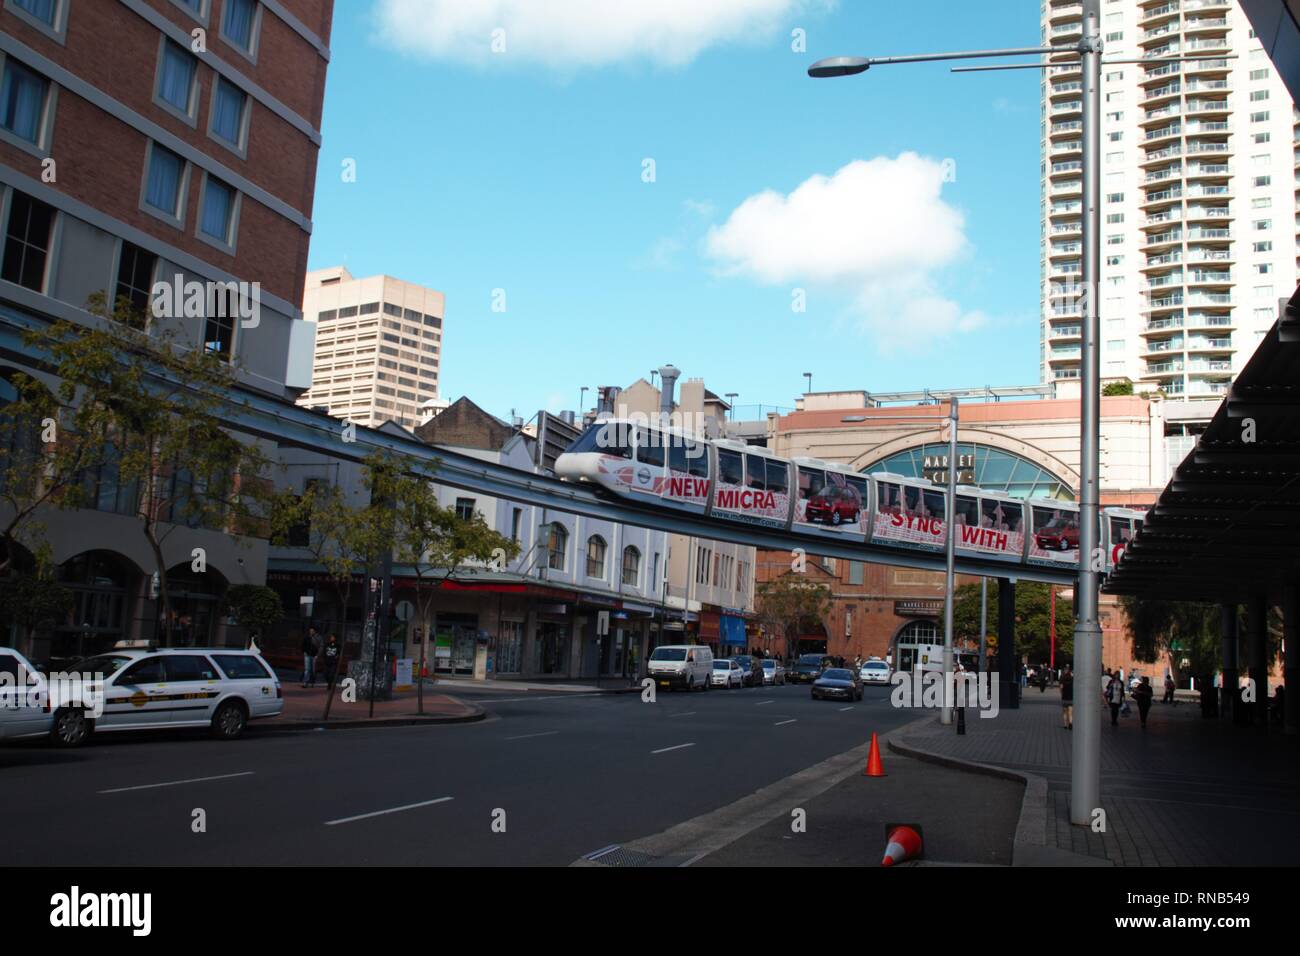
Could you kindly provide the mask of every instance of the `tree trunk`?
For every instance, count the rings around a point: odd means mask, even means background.
[[[342,633],[339,643],[339,659],[333,673],[328,687],[326,703],[322,720],[328,720],[338,680],[338,675],[342,672],[346,658],[348,599],[350,595],[350,575],[349,578],[349,588],[335,587],[336,595],[340,600],[341,612],[341,619],[339,626]]]

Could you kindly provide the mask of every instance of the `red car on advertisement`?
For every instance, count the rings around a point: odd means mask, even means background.
[[[806,506],[805,517],[808,522],[836,525],[858,522],[861,509],[861,502],[857,491],[849,486],[827,484],[809,498]]]
[[[1077,522],[1069,519],[1056,519],[1035,534],[1035,540],[1039,547],[1048,550],[1066,551],[1079,548],[1079,530]]]

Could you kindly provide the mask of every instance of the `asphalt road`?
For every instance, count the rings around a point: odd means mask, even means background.
[[[565,865],[592,851],[659,831],[731,802],[921,715],[889,706],[887,687],[868,687],[862,703],[811,701],[808,686],[660,694],[652,704],[635,695],[464,693],[491,713],[487,721],[458,725],[267,733],[254,726],[240,742],[218,742],[193,732],[104,736],[73,752],[27,743],[0,748],[0,819],[6,820],[0,865],[227,865],[232,864]],[[197,809],[203,811],[207,832],[193,832]]]

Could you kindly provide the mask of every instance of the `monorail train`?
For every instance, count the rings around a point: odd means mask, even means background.
[[[781,529],[942,553],[946,534],[946,487],[927,480],[886,473],[863,474],[838,463],[800,456],[786,461],[764,448],[729,439],[702,439],[679,431],[628,419],[610,418],[592,424],[556,462],[555,471],[563,479],[586,482],[617,496],[652,502],[679,510]],[[956,551],[987,558],[1049,566],[1079,563],[1078,504],[1045,497],[1025,499],[961,484],[955,489]],[[1100,529],[1109,572],[1142,522],[1143,512],[1105,507]]]

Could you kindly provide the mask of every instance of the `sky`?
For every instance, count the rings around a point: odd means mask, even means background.
[[[858,0],[336,0],[308,268],[344,265],[357,277],[384,273],[446,293],[440,396],[452,400],[465,396],[501,417],[578,408],[583,386],[591,408],[597,385],[627,385],[667,362],[753,413],[755,405],[792,407],[811,372],[813,390],[894,390],[1029,384],[1038,382],[1039,146],[1038,71],[951,74],[947,64],[895,64],[843,79],[810,79],[806,67],[824,55],[888,55],[1037,44],[1039,5],[1021,0],[903,2]]]

